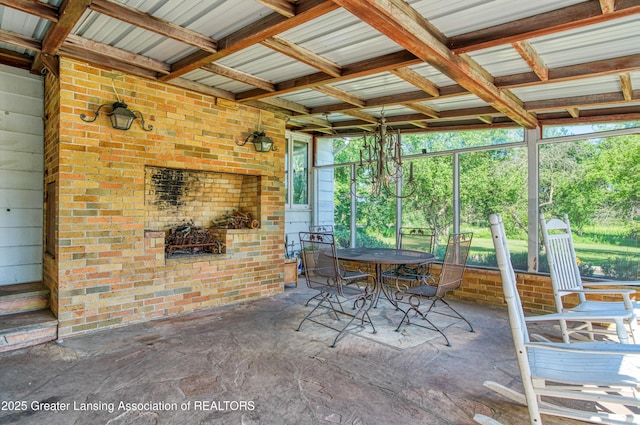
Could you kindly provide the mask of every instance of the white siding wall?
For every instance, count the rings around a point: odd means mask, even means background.
[[[314,207],[314,215],[316,224],[334,224],[334,170],[332,169],[324,169],[316,170],[316,189],[315,193],[316,197],[316,201]],[[333,147],[332,143],[319,143],[316,149],[318,164],[326,164],[333,163]]]
[[[20,69],[0,65],[0,285],[38,281],[42,279],[43,165],[43,79]]]

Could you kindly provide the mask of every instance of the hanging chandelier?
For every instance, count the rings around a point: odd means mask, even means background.
[[[364,133],[363,138],[364,143],[359,155],[359,162],[356,174],[358,181],[365,181],[371,186],[371,196],[378,196],[383,193],[398,198],[408,197],[414,193],[417,186],[413,172],[413,163],[409,163],[409,169],[408,178],[404,179],[404,172],[400,131],[391,129],[387,124],[383,111],[373,131]]]

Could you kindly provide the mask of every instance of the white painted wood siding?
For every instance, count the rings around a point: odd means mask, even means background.
[[[43,79],[20,69],[0,65],[0,285],[38,281],[42,279],[43,207],[43,103]]]

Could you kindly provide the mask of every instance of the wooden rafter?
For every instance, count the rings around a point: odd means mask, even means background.
[[[329,85],[324,85],[320,86],[314,87],[314,90],[337,99],[355,106],[361,107],[365,107],[365,101],[361,98],[352,94],[346,92]]]
[[[617,74],[621,72],[635,71],[640,69],[640,54],[626,56],[596,61],[549,69],[548,78],[547,83],[576,80],[586,78],[591,78],[599,76]],[[518,87],[533,86],[540,83],[539,77],[532,73],[524,73],[497,77],[494,80],[499,87],[512,88]]]
[[[515,49],[538,77],[541,81],[547,81],[549,77],[549,69],[533,46],[527,41],[518,41],[512,44]]]
[[[606,14],[614,12],[615,8],[615,0],[599,0],[600,6],[603,14]]]
[[[53,22],[58,22],[58,8],[38,0],[0,0],[0,5],[15,9],[34,16]]]
[[[433,34],[429,31],[425,20],[415,13],[408,12],[409,7],[406,3],[395,0],[370,0],[367,4],[354,0],[336,0],[334,1],[423,60],[436,68],[482,99],[486,101],[522,126],[533,129],[537,124],[536,118],[523,109],[519,103],[513,100],[512,96],[506,95],[481,73],[477,72],[469,62],[454,54]]]
[[[629,102],[633,100],[633,90],[631,78],[629,72],[626,72],[619,75],[621,90],[625,101]]]
[[[255,0],[269,8],[270,8],[276,12],[288,18],[295,16],[295,5],[291,1],[287,0]]]
[[[94,11],[99,13],[144,29],[198,48],[206,52],[217,52],[217,47],[216,41],[199,33],[187,29],[153,16],[112,0],[93,0],[89,7]]]
[[[64,43],[59,49],[60,55],[70,58],[95,64],[102,68],[115,70],[149,79],[153,79],[157,76],[157,72],[134,65],[100,53],[101,52],[94,51],[68,43]]]
[[[417,112],[419,112],[427,116],[434,118],[438,118],[440,117],[440,113],[436,110],[426,105],[419,103],[403,103],[402,105]]]
[[[440,94],[439,89],[436,85],[426,78],[409,68],[405,67],[391,70],[390,72],[396,76],[406,81],[427,93],[434,97],[438,97]]]
[[[275,85],[271,82],[234,69],[232,68],[215,63],[214,63],[203,66],[203,69],[228,78],[271,92],[275,91]]]
[[[8,50],[0,47],[0,63],[19,68],[24,69],[30,70],[33,62],[33,59],[28,55],[23,54],[13,51]]]
[[[303,105],[288,100],[275,97],[265,98],[261,99],[262,102],[275,106],[279,107],[286,110],[296,112],[303,114],[308,114],[309,111],[310,110]]]
[[[50,26],[42,42],[42,53],[49,55],[56,54],[58,50],[62,45],[78,21],[90,5],[92,0],[64,0],[58,11],[59,18],[58,22]]]
[[[296,13],[294,17],[287,18],[276,12],[261,19],[223,38],[218,41],[218,50],[215,54],[201,51],[196,52],[172,64],[172,73],[159,79],[167,81],[181,76],[202,66],[219,60],[229,55],[293,28],[337,9],[337,5],[332,0],[301,0],[296,3]]]
[[[85,51],[89,53],[97,54],[109,57],[115,60],[142,68],[152,70],[158,73],[168,74],[171,68],[166,63],[159,61],[121,49],[74,35],[69,35],[66,39],[65,46],[74,46],[77,51]]]
[[[9,31],[0,29],[0,42],[6,43],[36,52],[41,52],[41,43],[36,39],[19,34]]]
[[[620,92],[613,92],[611,93],[604,93],[591,95],[577,96],[544,100],[525,102],[525,106],[528,110],[537,112],[562,109],[590,107],[621,103],[625,101],[624,95]],[[640,90],[634,90],[631,97],[636,97],[640,92]]]
[[[378,122],[378,118],[370,114],[361,111],[356,109],[352,109],[350,110],[346,110],[342,112],[346,115],[348,115],[357,118],[358,118],[366,122],[373,123],[375,123],[374,124]]]
[[[286,40],[280,37],[273,36],[262,41],[261,44],[315,68],[332,76],[337,77],[341,75],[341,68],[336,64],[304,48]]]

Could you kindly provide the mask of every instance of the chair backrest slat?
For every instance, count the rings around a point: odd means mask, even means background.
[[[472,232],[460,233],[450,234],[449,237],[446,250],[438,280],[437,288],[437,295],[442,295],[447,292],[457,289],[461,285],[464,273],[472,239]]]
[[[432,229],[420,228],[408,228],[404,227],[400,229],[397,247],[401,249],[410,249],[433,253],[435,246],[435,233]]]
[[[547,221],[542,213],[540,216],[540,226],[547,257],[557,310],[562,312],[562,297],[565,293],[583,289],[583,287],[572,238],[572,235],[568,216],[564,215],[563,220],[553,218]],[[580,300],[584,301],[585,298],[583,294],[579,294]]]
[[[300,232],[301,253],[307,284],[310,288],[317,289],[321,289],[324,287],[328,290],[337,290],[340,294],[342,290],[335,245],[333,233],[305,232]]]

